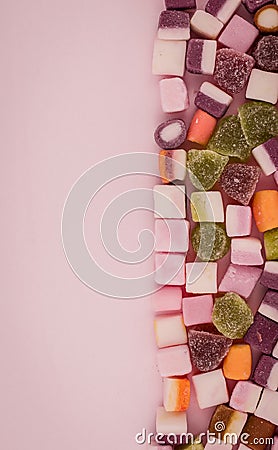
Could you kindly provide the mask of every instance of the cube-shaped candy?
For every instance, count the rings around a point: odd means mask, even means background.
[[[152,73],[155,75],[170,75],[183,76],[185,67],[186,41],[182,41],[166,40],[156,39],[154,43],[153,57],[152,66]]]
[[[276,57],[275,59],[275,55],[278,51],[278,36],[271,35],[269,36],[263,36],[258,42],[255,51],[252,53],[256,61],[256,65],[262,70],[273,72],[278,71],[278,61]]]
[[[221,440],[213,438],[209,442],[208,440],[205,446],[205,450],[232,450],[232,444],[222,442]]]
[[[189,380],[185,377],[167,377],[163,379],[163,404],[166,411],[178,412],[179,411],[184,411],[188,409],[190,400],[190,384]]]
[[[159,154],[159,168],[161,177],[163,183],[167,183],[171,182],[175,180],[184,181],[186,174],[186,156],[187,154],[185,150],[181,149],[177,149],[175,150],[161,150]]]
[[[225,168],[221,176],[220,181],[221,186],[227,195],[247,207],[255,191],[260,175],[260,170],[258,167],[245,164],[228,164]]]
[[[211,322],[212,311],[213,307],[213,300],[212,295],[201,295],[203,296],[187,297],[183,298],[182,304],[183,310],[183,316],[184,322],[186,326],[190,326],[198,324],[209,323]]]
[[[210,0],[206,3],[205,10],[205,11],[209,13],[214,16],[224,24],[226,24],[237,9],[240,6],[241,2],[240,0],[224,0],[220,1]]]
[[[155,250],[159,252],[183,253],[187,252],[189,244],[189,222],[185,220],[173,219],[157,219],[155,222]]]
[[[266,420],[260,418],[253,415],[251,415],[248,419],[244,427],[242,436],[245,436],[245,443],[253,450],[263,450],[266,448],[268,440],[267,439],[272,437],[275,431],[275,425]]]
[[[196,1],[194,0],[165,0],[165,6],[167,10],[186,10],[195,9],[196,7]]]
[[[258,265],[262,265],[264,262],[264,260],[261,253],[262,247],[261,241],[259,239],[252,237],[243,237],[241,238],[233,238],[231,244],[231,261],[233,264],[253,266]]]
[[[185,284],[185,258],[183,254],[161,253],[155,253],[155,282],[160,285],[167,285],[180,286]]]
[[[278,322],[278,292],[273,290],[268,290],[264,297],[258,310],[259,313],[267,317],[276,322]]]
[[[164,315],[156,316],[154,320],[154,325],[156,341],[158,348],[168,347],[181,344],[185,344],[187,341],[187,335],[185,326],[183,320],[182,314],[175,314],[171,315]]]
[[[251,73],[247,87],[246,94],[246,98],[256,100],[260,100],[266,102],[273,103],[271,104],[276,104],[278,97],[278,74],[271,72],[267,72],[257,69],[253,69]]]
[[[197,143],[204,146],[207,144],[213,132],[217,122],[215,118],[203,111],[199,109],[195,113],[190,124],[187,136],[187,140]]]
[[[232,264],[230,264],[219,286],[219,292],[227,292],[232,291],[246,298],[250,296],[258,281],[262,273],[262,270],[256,267],[241,266]]]
[[[161,104],[163,112],[167,113],[178,112],[188,109],[189,106],[188,91],[183,79],[176,77],[171,78],[167,78],[160,80],[159,84],[160,90],[160,94]]]
[[[262,191],[256,191],[253,202],[253,213],[256,224],[259,231],[262,232],[278,227],[278,190],[264,190]]]
[[[156,218],[182,219],[186,217],[185,202],[185,186],[169,186],[157,185],[153,187],[154,205],[154,214]]]
[[[265,5],[271,2],[269,1],[271,0],[245,0],[244,4],[246,8],[247,8],[250,13],[253,13]]]
[[[154,133],[154,138],[156,143],[160,148],[168,150],[169,149],[177,149],[182,145],[185,140],[186,136],[187,128],[183,120],[179,119],[170,119],[166,121],[159,124]]]
[[[188,44],[187,54],[186,59],[186,67],[189,72],[196,74],[203,74],[212,75],[214,71],[216,54],[217,43],[215,40],[191,39]]]
[[[263,388],[256,385],[249,381],[238,381],[234,388],[231,396],[229,405],[234,409],[240,411],[247,413],[254,413],[258,404],[260,396]]]
[[[263,273],[261,278],[260,281],[261,284],[270,289],[278,290],[278,261],[267,261],[265,264]]]
[[[216,370],[192,376],[192,380],[196,393],[197,399],[200,409],[203,409],[214,406],[224,403],[228,402],[229,396],[227,389],[226,382],[221,369]]]
[[[252,221],[252,214],[250,206],[232,205],[228,205],[226,209],[226,227],[227,235],[231,237],[242,236],[246,236],[250,235],[251,231]]]
[[[249,329],[246,334],[244,339],[246,343],[266,354],[271,354],[272,351],[277,341],[278,337],[278,324],[267,318],[258,313],[254,317],[254,322]]]
[[[186,263],[186,293],[192,293],[196,294],[217,293],[217,263],[211,262],[207,263],[203,262],[196,262],[192,263]]]
[[[193,192],[191,195],[191,208],[192,218],[194,222],[224,222],[224,213],[223,202],[221,194],[219,191],[208,191],[206,192]]]
[[[155,313],[162,313],[177,312],[181,310],[182,306],[182,289],[177,286],[170,286],[172,287],[165,286],[153,295],[151,299],[152,301],[152,308]]]
[[[233,49],[225,48],[217,51],[216,54],[216,62],[215,67],[214,78],[217,83],[223,90],[232,95],[240,92],[245,86],[250,75],[252,69],[256,61],[250,56],[244,53],[237,51]]]
[[[247,380],[250,378],[252,366],[252,355],[250,346],[245,344],[236,344],[232,345],[225,359],[223,365],[223,371],[225,378],[236,380]]]
[[[188,345],[180,345],[178,346],[169,347],[163,348],[158,350],[157,355],[157,361],[160,374],[162,377],[181,376],[190,373],[192,370],[190,355]]]
[[[254,415],[270,422],[275,425],[278,426],[278,392],[275,392],[269,389],[265,388],[263,391],[262,395],[257,408]]]
[[[259,34],[258,29],[253,25],[238,15],[234,15],[224,30],[221,34],[219,38],[219,42],[227,47],[233,48],[233,49],[243,53],[246,53],[249,49]],[[244,34],[244,39],[241,38]]]
[[[227,94],[219,88],[208,82],[204,82],[200,87],[199,91],[195,99],[195,104],[197,108],[201,109],[216,118],[222,117],[226,112],[233,99],[230,95]]]
[[[170,434],[179,435],[187,432],[187,419],[185,411],[179,412],[169,412],[164,409],[164,407],[158,407],[156,417],[156,434],[166,435]]]
[[[259,360],[254,371],[253,378],[255,382],[259,385],[267,388],[271,390],[276,391],[278,387],[278,360],[270,356],[266,355],[261,355]]]
[[[173,40],[188,40],[190,37],[190,22],[189,13],[182,11],[171,10],[167,10],[161,12],[159,19],[158,30],[157,35],[158,39]]]
[[[254,157],[257,161],[265,175],[267,176],[277,171],[278,169],[278,138],[271,138],[266,142],[256,147],[252,151]]]
[[[232,444],[234,443],[228,440],[231,439],[230,433],[234,433],[238,438],[247,420],[248,414],[238,411],[236,411],[224,405],[219,405],[216,409],[212,417],[209,425],[209,429],[210,433],[219,433],[221,440],[228,443]],[[224,429],[219,430],[219,423],[224,424],[223,427]]]
[[[272,352],[273,357],[277,359],[278,359],[278,340]]]
[[[219,21],[216,17],[202,10],[196,10],[191,19],[191,27],[193,31],[200,35],[210,39],[216,39],[223,27],[223,23]]]
[[[277,170],[274,174],[274,179],[277,185],[278,185],[278,172]]]

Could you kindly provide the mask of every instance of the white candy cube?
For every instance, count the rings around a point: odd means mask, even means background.
[[[246,98],[248,99],[259,100],[271,103],[276,104],[278,97],[278,74],[270,72],[263,71],[258,69],[253,69],[250,76],[246,92]]]
[[[157,185],[153,187],[154,203],[154,214],[156,218],[164,218],[181,219],[186,217],[185,198],[185,186],[163,185]]]
[[[179,435],[187,432],[187,417],[185,411],[179,412],[169,412],[164,409],[164,407],[158,407],[157,411],[156,420],[156,433],[164,435],[172,434]]]
[[[155,313],[163,313],[176,312],[181,311],[182,303],[182,291],[181,287],[175,286],[170,287],[166,286],[162,288],[152,296],[152,306]]]
[[[173,219],[157,219],[155,222],[155,250],[159,252],[164,252],[183,253],[187,252],[189,245],[189,222],[185,220]]]
[[[204,409],[210,407],[222,404],[228,402],[229,398],[225,379],[221,368],[213,371],[196,375],[192,377],[193,384],[196,392],[197,399],[200,409]]]
[[[255,266],[264,264],[264,260],[261,253],[262,247],[261,241],[259,239],[252,237],[244,237],[242,238],[233,238],[231,242],[231,261],[233,264],[242,265]]]
[[[192,366],[191,362],[189,349],[187,345],[180,345],[176,346],[163,348],[158,350],[157,355],[157,361],[160,374],[163,377],[180,376],[188,374],[192,371]]]
[[[162,285],[167,285],[180,286],[185,284],[185,257],[183,254],[163,253],[155,253],[155,280],[157,284]]]
[[[208,191],[204,192],[193,192],[191,195],[191,206],[192,218],[194,222],[224,222],[224,211],[222,197],[220,191]]]
[[[213,293],[217,293],[217,263],[213,262],[196,262],[192,263],[186,263],[186,292],[191,293],[198,294]]]
[[[252,221],[252,214],[250,206],[234,205],[228,205],[226,209],[226,227],[227,235],[230,237],[242,236],[246,236],[250,235],[251,231]]]
[[[257,408],[255,412],[255,416],[259,417],[268,421],[278,426],[278,392],[273,391],[269,389],[264,389],[260,400]]]
[[[186,41],[164,40],[156,39],[154,43],[153,57],[152,68],[152,73],[155,75],[170,75],[183,76],[185,68]]]
[[[262,390],[262,387],[256,385],[249,381],[238,381],[233,391],[231,396],[229,405],[234,409],[240,411],[248,413],[254,413],[258,404]]]
[[[158,347],[160,348],[183,344],[187,343],[187,335],[185,326],[183,320],[182,314],[178,314],[174,315],[165,315],[157,316],[154,321],[154,325],[156,341]]]
[[[177,77],[172,78],[164,79],[159,81],[161,105],[163,112],[167,113],[178,112],[188,109],[189,106],[188,91],[183,79]]]
[[[191,19],[191,26],[192,30],[204,37],[211,39],[216,39],[224,25],[217,18],[206,12],[202,10],[196,10],[194,14]]]

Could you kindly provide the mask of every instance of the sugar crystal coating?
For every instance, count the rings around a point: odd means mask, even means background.
[[[183,120],[179,119],[169,119],[159,125],[155,131],[154,136],[156,142],[158,146],[164,149],[175,149],[179,147],[185,140],[187,128]]]
[[[267,442],[266,438],[272,437],[275,431],[275,425],[264,419],[251,415],[248,419],[243,429],[243,434],[245,433],[246,438],[248,447],[254,450],[263,450],[266,448]],[[259,441],[255,439],[260,437]]]
[[[265,36],[261,38],[258,42],[255,50],[253,54],[254,58],[255,58],[256,64],[260,69],[267,71],[274,72],[278,72],[278,57],[277,59],[278,51],[278,36],[270,35],[269,36]]]
[[[249,166],[245,164],[229,164],[224,170],[221,176],[220,182],[221,186],[228,196],[241,203],[245,206],[248,205],[255,191],[260,175],[260,169],[255,166]]]
[[[278,386],[278,363],[277,359],[267,355],[261,355],[261,356],[256,366],[253,376],[254,381],[259,385],[270,389],[276,391]]]
[[[213,323],[219,331],[225,336],[232,339],[239,339],[243,337],[253,322],[253,315],[251,310],[245,301],[238,295],[232,292],[228,292],[222,297],[216,299],[213,311],[212,318]]]
[[[229,160],[229,158],[225,156],[222,156],[213,151],[209,150],[190,150],[187,154],[187,167],[189,171],[189,175],[192,183],[196,188],[208,190],[211,189],[218,180],[224,169]]]
[[[278,324],[267,318],[263,316],[259,313],[257,313],[254,318],[254,322],[245,335],[244,339],[248,344],[266,354],[271,354],[272,351],[277,341],[278,337]]]
[[[188,333],[188,342],[191,353],[193,365],[199,370],[203,372],[206,372],[217,368],[227,354],[232,344],[232,340],[221,335],[215,330],[202,329],[190,329]]]
[[[278,112],[276,108],[272,105],[268,103],[259,101],[251,101],[243,104],[239,109],[239,115],[242,128],[246,139],[249,145],[253,148],[265,142],[278,134]]]
[[[242,160],[246,160],[250,156],[251,150],[246,140],[243,132],[241,126],[240,121],[238,116],[233,115],[222,118],[219,122],[206,148],[213,150],[218,153],[229,156],[238,158]]]
[[[274,228],[274,229],[266,231],[264,234],[264,244],[266,256],[267,261],[268,260],[278,260],[278,228]]]
[[[246,84],[252,69],[256,61],[250,56],[244,53],[239,52],[232,49],[225,48],[217,51],[216,54],[216,61],[214,75],[214,79],[222,89],[230,94],[234,94],[239,93],[243,89]]]
[[[230,245],[230,240],[227,235],[224,227],[219,224],[215,223],[208,223],[204,222],[204,223],[199,224],[193,229],[191,237],[192,243],[193,248],[199,258],[204,261],[214,261],[218,260],[224,256],[229,251]]]

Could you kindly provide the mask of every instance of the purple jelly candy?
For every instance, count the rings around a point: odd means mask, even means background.
[[[188,333],[188,342],[191,353],[193,363],[196,368],[202,372],[206,372],[217,368],[227,354],[231,346],[233,341],[220,334],[212,327],[204,327],[204,329],[197,328],[195,329],[190,329]]]
[[[278,322],[278,292],[273,290],[269,289],[265,295],[260,305],[258,312],[267,317],[277,322]]]
[[[187,129],[185,124],[183,120],[179,119],[170,119],[160,124],[155,131],[154,136],[157,145],[163,149],[175,149],[181,146],[185,140],[186,136]]]
[[[208,82],[204,82],[201,86],[199,91],[195,99],[195,104],[197,108],[201,109],[216,118],[219,118],[223,116],[227,110],[229,106],[232,101],[232,97],[227,94],[223,91],[212,84]]]
[[[270,289],[278,290],[278,262],[276,261],[268,261],[265,263],[264,270],[262,276],[260,280],[260,283]]]
[[[212,75],[214,71],[215,63],[216,49],[216,45],[217,45],[215,40],[201,39],[191,39],[188,43],[187,53],[186,60],[186,67],[189,72],[196,74],[205,74]]]
[[[267,318],[258,313],[254,317],[254,322],[249,329],[244,337],[244,341],[254,348],[259,350],[263,353],[270,355],[277,341],[278,337],[278,324]]]
[[[258,42],[255,50],[253,54],[254,58],[255,58],[256,64],[261,70],[273,72],[278,72],[278,36],[270,35],[269,36],[265,36],[261,38]]]
[[[165,0],[165,6],[167,10],[180,10],[195,9],[196,7],[196,0]]]
[[[162,11],[159,18],[159,22],[158,27],[161,28],[184,28],[188,27],[190,22],[189,15],[189,14],[183,11],[178,11],[172,10],[174,11]]]
[[[253,374],[253,380],[259,385],[275,391],[277,390],[278,384],[278,360],[270,356],[266,355],[262,355],[259,360]]]
[[[255,166],[251,166],[244,164],[228,164],[224,170],[221,176],[220,181],[221,186],[228,196],[239,202],[245,206],[248,205],[255,191],[260,175],[260,169]]]
[[[251,72],[252,68],[254,67],[255,61],[252,57],[244,53],[239,52],[229,48],[225,48],[217,51],[216,54],[216,61],[215,65],[214,78],[218,85],[224,90],[230,94],[235,94],[240,92],[245,86],[247,82]]]
[[[249,12],[253,13],[259,9],[263,6],[270,3],[273,3],[272,0],[245,0],[244,4],[246,8],[247,8]]]

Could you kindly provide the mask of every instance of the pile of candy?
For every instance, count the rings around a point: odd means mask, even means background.
[[[195,0],[165,0],[165,10],[160,13],[153,54],[152,74],[162,76],[159,83],[162,110],[169,117],[155,129],[154,138],[160,150],[159,161],[161,184],[154,186],[155,236],[155,281],[162,287],[153,301],[158,370],[163,380],[163,406],[159,406],[156,417],[156,432],[165,435],[181,435],[187,432],[187,413],[193,388],[200,409],[216,407],[209,425],[209,432],[217,433],[217,424],[224,424],[216,443],[195,443],[191,445],[179,445],[177,449],[205,450],[231,449],[232,445],[223,443],[228,432],[248,436],[247,442],[240,444],[240,450],[265,450],[268,438],[273,437],[278,423],[278,273],[278,189],[258,189],[258,182],[273,177],[278,185],[278,112],[276,106],[278,94],[278,7],[269,0],[245,0],[243,7],[240,0],[208,0],[203,10],[196,8]],[[184,80],[185,71],[195,74],[195,78],[206,74],[208,81],[202,77],[194,101],[196,109],[190,124],[176,114],[189,109],[189,89]],[[255,287],[260,284],[265,287],[265,294],[257,311],[248,304]],[[234,99],[234,95],[242,91],[248,101],[240,105],[235,116],[227,112]],[[219,276],[222,257],[229,261],[223,277]],[[235,13],[245,8],[250,14],[248,20]],[[278,448],[278,437],[274,438],[273,450]],[[169,444],[164,450],[173,449]]]

